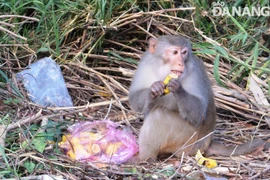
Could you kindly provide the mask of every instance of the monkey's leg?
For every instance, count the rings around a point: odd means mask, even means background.
[[[150,158],[155,159],[157,158],[158,154],[163,152],[163,148],[167,146],[168,139],[170,139],[172,133],[170,130],[171,128],[170,120],[170,116],[166,115],[171,113],[165,112],[163,108],[156,108],[152,110],[151,110],[145,118],[144,123],[140,131],[139,138],[139,156],[140,160],[145,160]]]
[[[212,139],[211,136],[207,137],[206,137],[203,139],[199,141],[195,142],[197,140],[195,139],[200,139],[204,137],[193,136],[195,137],[191,140],[190,144],[191,143],[196,143],[192,145],[189,145],[189,143],[187,143],[187,146],[190,146],[186,148],[183,147],[181,148],[184,148],[185,154],[185,155],[189,154],[187,155],[196,155],[196,154],[199,148],[201,152],[205,152],[208,148],[210,144]],[[180,152],[176,153],[176,157],[179,157],[179,159],[182,155],[183,151],[178,151]]]
[[[142,160],[146,160],[152,158],[152,159],[156,159],[159,152],[159,145],[157,141],[156,143],[156,137],[160,135],[156,134],[156,131],[152,131],[153,127],[151,127],[153,123],[150,121],[153,121],[153,119],[149,118],[149,115],[148,116],[148,118],[146,118],[144,123],[140,130],[139,139],[139,159]],[[151,114],[150,115],[151,117]]]
[[[191,136],[194,131],[194,129],[189,125],[190,123],[181,120],[179,114],[175,112],[168,110],[163,109],[165,108],[157,108],[150,111],[146,117],[143,125],[140,131],[139,138],[139,154],[140,160],[145,160],[151,158],[156,159],[159,154],[166,153],[173,153],[185,143]]]

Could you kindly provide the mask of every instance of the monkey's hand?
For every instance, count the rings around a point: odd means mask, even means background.
[[[167,87],[168,87],[170,91],[174,93],[178,91],[178,90],[181,85],[181,84],[178,79],[171,79],[168,84]]]
[[[150,88],[150,92],[151,98],[155,99],[156,97],[161,96],[163,95],[164,91],[165,85],[163,81],[157,81],[153,83]]]

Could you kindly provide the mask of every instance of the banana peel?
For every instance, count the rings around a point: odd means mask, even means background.
[[[167,75],[164,81],[163,81],[165,85],[164,93],[165,95],[170,93],[170,91],[168,87],[167,86],[167,85],[172,78],[176,79],[177,77],[178,79],[178,75],[174,74],[171,74]]]
[[[122,142],[116,142],[114,143],[109,143],[106,149],[106,154],[110,156],[113,156],[121,146],[122,144]]]
[[[197,162],[197,164],[207,167],[208,169],[212,169],[216,167],[217,167],[217,163],[216,160],[208,158],[203,157],[200,151],[201,150],[198,150],[196,155],[195,158]]]

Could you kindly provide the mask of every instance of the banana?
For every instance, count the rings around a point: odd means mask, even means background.
[[[165,95],[169,93],[170,93],[170,91],[167,86],[167,85],[172,77],[173,78],[175,79],[179,77],[175,74],[170,74],[168,75],[167,75],[164,81],[163,81],[165,85],[164,93]]]
[[[201,150],[198,150],[196,155],[195,158],[198,164],[206,167],[209,169],[211,169],[217,167],[217,163],[216,160],[208,158],[203,157],[200,151]]]

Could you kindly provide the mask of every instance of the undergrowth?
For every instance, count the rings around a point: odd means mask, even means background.
[[[169,1],[114,0],[110,1],[102,0],[79,0],[75,1],[63,0],[30,1],[16,0],[0,0],[0,120],[0,124],[9,124],[21,118],[25,118],[27,114],[34,114],[38,108],[27,104],[26,97],[11,81],[13,75],[41,57],[50,56],[60,64],[68,75],[70,69],[66,67],[70,63],[86,65],[98,71],[117,79],[121,82],[130,82],[130,78],[124,77],[117,70],[111,71],[105,67],[116,68],[122,66],[133,71],[138,63],[139,57],[147,47],[146,43],[148,38],[165,34],[178,34],[186,36],[192,41],[194,53],[212,66],[213,76],[219,85],[228,88],[228,82],[233,82],[241,89],[249,89],[249,78],[255,74],[263,83],[263,91],[269,102],[270,88],[270,16],[213,16],[212,10],[214,1],[206,0],[183,1],[179,2]],[[61,131],[68,126],[69,122],[53,121],[49,117],[49,123],[44,127],[38,124],[30,124],[11,131],[6,141],[6,148],[0,146],[2,156],[0,168],[0,177],[11,178],[26,176],[42,171],[41,173],[49,173],[54,167],[56,172],[64,172],[63,175],[69,174],[69,170],[77,166],[67,161],[63,165],[59,165],[55,161],[51,164],[50,160],[63,158],[55,142],[61,141]],[[269,6],[269,0],[259,0],[253,1],[237,0],[237,1],[224,2],[230,11],[235,6],[251,8],[255,6],[260,7]],[[109,97],[100,93],[75,100],[75,105],[82,105],[94,99],[103,100]],[[46,161],[40,159],[47,148],[51,148],[56,155],[44,154]],[[81,68],[75,67],[78,74],[86,76]],[[140,178],[147,177],[152,175],[140,173]],[[40,156],[31,156],[30,151],[34,151]],[[173,176],[174,172],[165,175],[161,173],[163,177]],[[119,96],[126,96],[125,92],[117,92]],[[265,106],[265,112],[269,112],[269,107]],[[85,117],[81,116],[75,118],[82,119]],[[126,83],[123,89],[129,87]],[[40,132],[40,128],[47,129]],[[70,80],[67,74],[66,80]],[[116,177],[105,174],[109,177]]]

